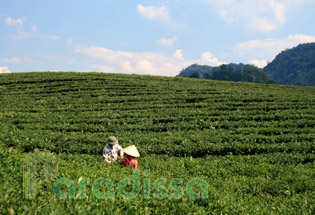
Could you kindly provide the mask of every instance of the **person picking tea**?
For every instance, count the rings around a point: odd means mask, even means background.
[[[118,157],[118,152],[119,154],[121,159],[125,158],[123,157],[124,153],[122,148],[118,143],[118,141],[116,137],[112,136],[110,136],[106,141],[107,144],[105,146],[103,150],[103,158],[105,162],[109,163],[116,162]]]
[[[121,165],[125,167],[129,167],[129,166],[133,168],[138,169],[138,162],[136,158],[136,157],[140,157],[140,155],[135,145],[131,145],[123,149],[124,152],[127,156],[120,162],[120,166]]]

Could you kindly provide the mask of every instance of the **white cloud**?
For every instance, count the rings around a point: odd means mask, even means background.
[[[35,60],[34,61],[31,57],[27,56],[22,56],[24,57],[19,57],[5,58],[1,59],[1,61],[6,63],[13,64],[23,64],[21,63],[28,64],[36,64],[40,63],[39,61]]]
[[[176,51],[173,55],[174,57],[180,60],[184,60],[183,55],[183,54],[182,50],[179,49],[177,50]]]
[[[249,22],[248,26],[251,30],[256,31],[265,32],[269,32],[275,30],[277,28],[276,24],[274,24],[271,22],[263,18],[259,18],[254,19],[250,22]]]
[[[219,62],[219,60],[217,58],[213,57],[212,53],[210,52],[206,52],[202,53],[201,57],[201,61],[206,62],[208,62],[208,64],[217,65],[225,64],[225,62]]]
[[[52,55],[43,54],[41,57],[46,60],[56,62],[60,61],[59,62],[65,59],[65,56],[63,55],[54,55],[50,54]]]
[[[12,35],[11,38],[12,39],[24,39],[39,38],[43,38],[55,40],[60,38],[59,36],[55,35],[44,34],[35,32],[31,31],[33,32],[26,32],[18,31],[16,35]]]
[[[72,59],[68,59],[65,63],[65,64],[72,65],[76,64],[79,62],[75,59],[71,58]]]
[[[67,38],[66,41],[66,45],[68,46],[72,46],[72,39],[71,38]]]
[[[143,16],[146,18],[154,20],[160,19],[161,20],[166,20],[170,19],[170,17],[168,13],[168,9],[166,6],[162,6],[159,8],[151,6],[148,6],[146,7],[141,4],[140,3],[137,7],[138,12]]]
[[[10,36],[11,39],[25,39],[34,38],[35,36],[35,34],[33,33],[28,32],[24,32],[18,31],[17,34],[13,35]]]
[[[152,6],[143,6],[142,4],[138,4],[137,9],[138,12],[144,17],[150,20],[156,21],[168,27],[175,29],[179,28],[183,26],[183,23],[173,20],[169,14],[169,10],[167,6],[156,7]]]
[[[131,66],[131,64],[129,60],[128,60],[121,62],[121,65],[124,70],[128,72],[133,72],[134,71]]]
[[[0,66],[0,74],[9,73],[11,73],[7,66]]]
[[[76,48],[75,50],[77,53],[81,53],[92,58],[95,58],[110,62],[115,62],[120,61],[124,59],[129,58],[133,55],[136,55],[136,53],[129,52],[115,51],[108,49],[100,47],[96,47],[92,46],[92,47],[81,48],[81,47]]]
[[[251,60],[249,63],[256,66],[260,68],[264,68],[268,63],[269,62],[265,60],[261,60],[253,59],[255,60]]]
[[[35,25],[34,24],[31,28],[32,33],[33,32],[37,32],[38,30],[37,26]]]
[[[45,34],[38,32],[38,29],[36,25],[32,25],[29,30],[25,30],[24,25],[24,20],[22,19],[12,19],[11,17],[7,17],[5,20],[5,24],[9,26],[15,26],[17,29],[17,33],[13,35],[10,36],[11,39],[21,39],[38,38],[57,39],[59,39],[59,36],[50,34]]]
[[[36,36],[40,37],[54,40],[61,38],[60,37],[56,35],[51,35],[43,34],[39,34]]]
[[[174,38],[167,38],[169,39],[163,38],[158,41],[158,42],[160,45],[165,46],[170,46],[168,47],[173,46],[177,39],[177,37],[172,37]]]
[[[203,2],[207,2],[213,5],[217,11],[219,15],[229,23],[238,22],[244,23],[245,27],[252,31],[267,32],[273,31],[278,28],[278,26],[284,23],[286,18],[286,14],[289,9],[304,4],[308,0],[250,0],[202,0]]]
[[[14,57],[12,58],[5,58],[1,60],[3,62],[13,64],[21,64],[22,62],[22,60],[18,57]]]
[[[5,20],[5,24],[11,26],[13,26],[22,27],[24,22],[22,19],[12,19],[11,17],[7,17]]]
[[[156,70],[150,61],[146,60],[142,60],[138,61],[136,65],[136,69],[141,73],[144,72],[142,73],[149,74],[156,74]]]
[[[157,75],[168,76],[174,76],[178,74],[180,70],[190,65],[195,63],[199,64],[215,66],[220,65],[220,62],[214,57],[191,60],[184,59],[183,55],[183,51],[179,49],[172,55],[164,53],[158,52],[133,52],[115,51],[108,49],[100,47],[75,47],[75,52],[79,53],[86,56],[90,57],[90,62],[87,64],[93,65],[91,69],[95,69],[100,72],[121,73],[128,73]]]
[[[243,58],[258,59],[266,59],[270,61],[274,58],[277,54],[286,49],[292,48],[298,45],[299,44],[304,43],[315,42],[315,36],[311,36],[300,34],[296,35],[290,35],[286,38],[275,39],[253,40],[247,42],[241,43],[238,44],[232,47],[232,52],[229,54],[237,55]]]

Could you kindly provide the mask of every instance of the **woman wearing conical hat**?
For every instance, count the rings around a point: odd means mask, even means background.
[[[129,166],[133,168],[138,169],[138,162],[136,158],[136,157],[140,157],[140,155],[135,145],[131,145],[123,149],[123,152],[127,155],[120,163],[120,165],[127,167],[129,167]]]

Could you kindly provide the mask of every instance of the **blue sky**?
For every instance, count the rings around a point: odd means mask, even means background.
[[[184,68],[194,63],[205,65],[216,66],[226,63],[249,63],[262,67],[269,61],[273,60],[276,55],[283,50],[294,47],[301,43],[315,42],[315,0],[175,0],[171,1],[163,0],[147,1],[127,0],[26,0],[0,0],[0,73],[40,71],[76,71],[87,72],[91,71],[115,73],[140,74],[146,74],[168,76],[175,76]]]

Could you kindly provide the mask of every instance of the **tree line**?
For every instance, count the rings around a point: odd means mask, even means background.
[[[201,66],[196,64],[194,64],[182,70],[178,76],[181,77],[197,78],[202,79],[221,80],[225,81],[244,82],[262,83],[271,84],[276,82],[273,80],[261,69],[252,65],[245,64],[239,63],[241,64],[224,64],[218,67],[205,66]]]

